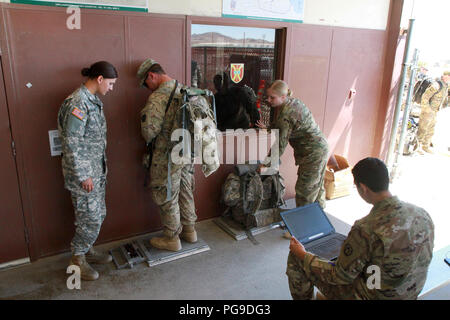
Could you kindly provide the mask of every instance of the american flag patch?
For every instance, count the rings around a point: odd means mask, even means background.
[[[75,107],[72,112],[73,115],[81,120],[85,117],[85,113],[84,113],[76,107]]]

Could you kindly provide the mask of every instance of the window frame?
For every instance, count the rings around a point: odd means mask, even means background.
[[[258,20],[236,19],[234,18],[208,17],[188,16],[186,20],[186,50],[185,55],[186,59],[185,64],[185,83],[189,86],[191,86],[191,59],[192,55],[191,40],[192,24],[213,25],[254,28],[266,28],[275,29],[275,70],[274,79],[286,80],[288,76],[288,72],[287,67],[289,62],[289,58],[287,54],[289,52],[290,36],[292,27],[292,23]]]

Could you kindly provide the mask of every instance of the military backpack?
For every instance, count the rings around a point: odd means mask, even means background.
[[[430,78],[426,78],[422,80],[417,82],[414,87],[413,94],[413,102],[418,103],[416,104],[421,104],[422,97],[425,92],[430,86],[433,82],[434,81]],[[431,102],[431,101],[435,95],[441,91],[443,87],[443,85],[441,81],[436,81],[438,82],[440,87],[438,91],[434,93],[432,97],[430,97],[429,102]]]
[[[283,179],[278,172],[268,175],[260,175],[257,171],[257,165],[237,165],[234,172],[229,174],[222,188],[222,201],[227,207],[225,214],[230,214],[233,219],[248,229],[255,227],[263,227],[281,221],[280,211],[279,207],[285,204],[283,198],[285,191],[285,187]]]
[[[178,141],[171,141],[169,148],[168,171],[169,169],[168,179],[167,198],[172,199],[171,188],[172,183],[170,173],[173,164],[180,165],[195,163],[195,159],[201,157],[202,171],[206,177],[216,171],[220,165],[217,137],[217,126],[214,96],[211,91],[183,86],[178,90],[178,81],[176,81],[175,86],[169,98],[165,112],[166,113],[173,100],[175,100],[177,110],[172,127],[172,134],[171,139],[178,138]],[[152,160],[154,144],[154,140],[147,144],[147,151],[144,155],[143,160],[143,164],[146,171],[146,176],[144,186],[149,186],[149,177],[148,173]]]
[[[202,171],[206,177],[216,171],[220,166],[217,136],[217,125],[214,96],[211,91],[204,89],[192,88],[184,86],[180,90],[181,100],[175,118],[175,122],[173,126],[173,132],[177,129],[183,129],[175,133],[175,138],[178,137],[179,141],[173,141],[171,149],[174,156],[181,156],[176,159],[172,156],[171,160],[175,162],[182,161],[198,163],[202,165]],[[174,133],[172,133],[172,138],[174,137]]]

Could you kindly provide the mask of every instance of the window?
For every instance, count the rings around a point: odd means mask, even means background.
[[[216,94],[224,92],[229,88],[243,87],[247,86],[252,89],[258,100],[256,105],[261,115],[261,105],[264,101],[263,94],[268,84],[275,80],[276,56],[275,39],[276,29],[239,27],[193,24],[191,28],[191,86],[210,90]],[[245,128],[253,127],[255,120],[247,107],[247,119],[231,119],[235,118],[228,110],[233,109],[227,101],[227,112],[221,111],[220,100],[216,98],[218,126],[221,130],[236,128]],[[223,123],[231,120],[235,123],[228,124]]]
[[[207,25],[192,24],[191,44],[192,50],[191,72],[192,86],[196,85],[201,88],[206,88],[214,91],[215,89],[213,80],[215,75],[225,72],[229,75],[231,71],[231,65],[243,65],[243,77],[236,75],[232,81],[236,84],[241,85],[247,85],[257,92],[261,80],[268,82],[274,81],[275,29],[253,28]],[[236,73],[242,70],[237,70]]]

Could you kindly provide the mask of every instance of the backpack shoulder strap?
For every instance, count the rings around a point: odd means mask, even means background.
[[[165,113],[167,113],[167,111],[173,99],[173,97],[178,86],[178,81],[176,80],[174,89],[172,91],[167,104],[166,106]]]
[[[171,170],[171,156],[169,151],[168,155],[169,159],[168,164],[168,174],[167,185],[166,200],[171,200],[172,198],[172,187]],[[173,99],[173,97],[178,86],[178,81],[176,80],[174,89],[172,91],[167,104],[166,106],[165,115]]]
[[[428,102],[431,103],[432,99],[439,93],[440,93],[443,87],[443,84],[441,80],[436,80],[436,81],[439,85],[439,89],[431,96]],[[432,83],[434,82],[430,82],[430,85],[434,84]],[[442,100],[441,103],[442,105],[442,103],[444,100]],[[445,100],[445,95],[444,94],[444,98]]]
[[[253,172],[249,172],[241,177],[241,187],[242,191],[241,191],[243,203],[243,210],[245,214],[254,214],[258,210],[261,205],[263,193],[263,187],[261,178],[258,173]],[[255,200],[249,205],[247,197],[248,189],[252,183],[251,187],[254,189],[255,195]]]
[[[277,173],[272,176],[273,185],[275,189],[274,202],[275,206],[277,207],[281,205],[284,205],[285,203],[283,198],[282,189],[283,188],[281,182],[281,176],[278,171]]]

